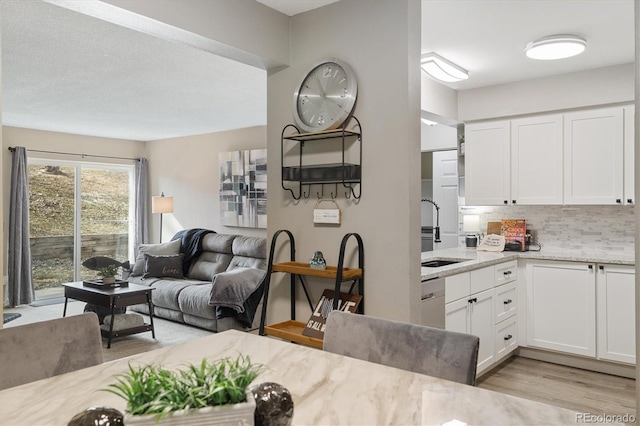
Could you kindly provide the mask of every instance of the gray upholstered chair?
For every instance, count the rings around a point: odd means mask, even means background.
[[[103,363],[102,340],[97,315],[91,312],[78,315],[6,328],[0,330],[0,390]]]
[[[476,336],[412,324],[382,319],[369,316],[336,311],[332,311],[327,318],[323,344],[323,350],[384,365],[398,368],[470,385],[475,385],[479,340]]]

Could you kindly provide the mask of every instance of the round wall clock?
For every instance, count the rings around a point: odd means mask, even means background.
[[[341,126],[351,113],[356,102],[357,90],[357,84],[355,75],[349,65],[342,61],[335,58],[328,58],[313,66],[302,80],[294,94],[294,117],[297,124],[303,132],[315,132],[337,128]]]

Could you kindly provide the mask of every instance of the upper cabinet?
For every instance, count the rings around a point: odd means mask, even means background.
[[[465,197],[467,205],[493,205],[506,204],[510,196],[511,188],[509,173],[510,173],[510,121],[493,121],[484,123],[466,125],[465,130]]]
[[[466,147],[465,165],[466,183],[465,199],[467,205],[510,205],[517,204],[530,205],[577,204],[633,204],[633,174],[633,106],[596,109],[559,114],[540,115],[523,118],[470,124],[465,127]]]
[[[624,145],[623,128],[623,108],[606,108],[602,109],[582,111],[565,114],[564,143],[565,160],[564,164],[565,176],[565,204],[579,204],[583,205],[598,204],[621,204],[624,195],[623,182],[624,175],[623,160]]]
[[[625,204],[634,204],[635,200],[634,190],[634,146],[635,142],[634,138],[635,112],[634,106],[626,106],[624,109],[624,200]]]
[[[516,119],[511,122],[511,204],[562,204],[563,200],[562,184],[563,174],[562,129],[563,118],[561,114]]]

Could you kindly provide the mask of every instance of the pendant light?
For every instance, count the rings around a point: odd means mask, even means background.
[[[586,49],[587,44],[585,39],[574,35],[553,35],[536,40],[528,43],[525,48],[525,52],[526,56],[532,59],[543,60],[551,60],[567,58],[580,54]]]

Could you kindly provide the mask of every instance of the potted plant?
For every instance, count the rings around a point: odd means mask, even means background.
[[[116,382],[108,386],[106,390],[124,399],[127,403],[125,411],[125,424],[130,425],[174,424],[179,425],[200,424],[204,421],[208,424],[254,424],[255,401],[248,386],[262,371],[265,366],[251,363],[250,358],[239,355],[235,360],[228,358],[212,361],[204,358],[199,365],[187,364],[185,370],[170,371],[160,366],[150,365],[134,367],[130,363],[128,372],[116,376]]]
[[[118,271],[118,265],[113,264],[102,267],[98,271],[98,275],[103,277],[103,284],[114,284],[116,281],[115,276]]]

